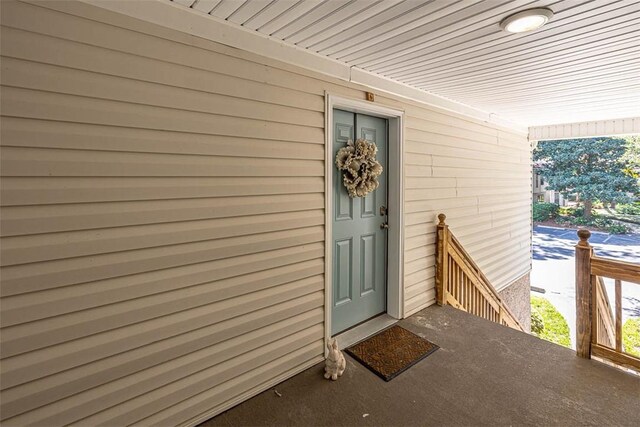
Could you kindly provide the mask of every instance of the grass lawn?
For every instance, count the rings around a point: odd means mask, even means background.
[[[570,331],[567,323],[565,319],[551,303],[547,299],[540,297],[532,296],[531,301],[532,333],[540,338],[547,340],[566,347],[571,348]]]
[[[640,358],[640,318],[629,318],[624,324],[622,330],[622,337],[624,350],[628,353]]]

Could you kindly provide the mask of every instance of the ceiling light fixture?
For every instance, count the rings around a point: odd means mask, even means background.
[[[535,8],[522,11],[514,14],[506,18],[500,23],[500,27],[505,31],[512,33],[521,33],[536,30],[544,25],[553,17],[553,13],[550,9],[542,8]]]

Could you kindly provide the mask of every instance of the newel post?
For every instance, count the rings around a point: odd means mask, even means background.
[[[589,244],[588,240],[592,234],[588,230],[580,229],[577,233],[580,240],[575,247],[575,273],[576,295],[576,351],[578,356],[585,358],[590,358],[591,354],[592,312],[591,260],[592,252],[592,248]]]
[[[447,285],[446,281],[448,277],[448,257],[447,253],[448,249],[448,225],[445,224],[446,215],[441,212],[438,216],[439,222],[437,226],[437,243],[436,274],[436,303],[441,306],[445,304],[446,300],[445,295],[445,289],[447,289]]]

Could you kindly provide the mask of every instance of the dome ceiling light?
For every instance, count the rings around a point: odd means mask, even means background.
[[[542,8],[535,8],[522,11],[509,16],[500,22],[500,26],[503,30],[512,33],[521,33],[536,30],[544,25],[553,17],[553,13],[550,9]]]

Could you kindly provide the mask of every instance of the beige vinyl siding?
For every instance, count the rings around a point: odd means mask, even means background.
[[[8,425],[186,424],[216,413],[322,359],[324,330],[324,91],[361,99],[363,88],[248,53],[126,18],[80,3],[2,1],[2,101],[1,137],[2,333],[0,392],[2,420]],[[378,103],[405,110],[405,316],[433,303],[435,214],[446,212],[452,228],[497,285],[502,287],[529,269],[530,228],[530,156],[526,136],[379,93]]]
[[[169,407],[172,417],[185,398],[193,408],[197,399],[207,395],[206,408],[184,415],[180,422],[217,407],[267,382],[320,361],[323,347],[324,260],[324,104],[323,95],[273,86],[226,74],[204,70],[186,60],[173,64],[161,52],[153,59],[126,50],[144,44],[145,35],[27,4],[2,2],[2,346],[2,418],[7,425],[122,424],[138,422]],[[158,39],[166,51],[177,52],[189,46]],[[212,52],[214,65],[234,59]],[[242,68],[264,69],[257,64],[243,61]]]
[[[405,315],[411,314],[435,302],[435,217],[441,212],[447,214],[447,223],[496,287],[501,290],[530,270],[531,197],[531,159],[528,141],[524,135],[410,104],[406,107],[405,152],[406,174],[405,183]]]

